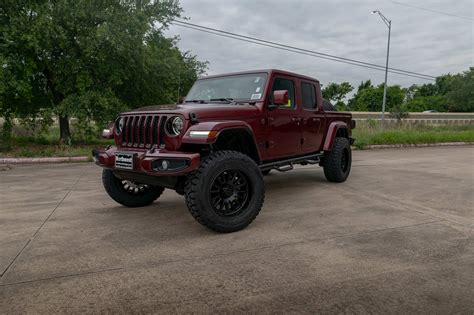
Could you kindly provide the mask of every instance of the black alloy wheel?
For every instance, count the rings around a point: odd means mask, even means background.
[[[112,170],[104,169],[102,175],[103,184],[106,191],[112,199],[121,204],[128,207],[140,207],[148,205],[152,203],[159,198],[165,189],[164,187],[139,183],[129,180],[121,179],[116,176],[115,175]]]
[[[246,206],[249,200],[251,193],[250,184],[248,178],[243,173],[238,170],[231,170],[226,170],[218,174],[212,182],[210,192],[210,197],[213,208],[216,213],[223,216],[231,216],[238,215]]]
[[[127,180],[122,180],[121,182],[123,191],[126,193],[134,195],[141,195],[147,192],[150,188],[150,186],[146,184],[137,183],[133,181]]]

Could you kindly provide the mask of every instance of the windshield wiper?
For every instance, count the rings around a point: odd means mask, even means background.
[[[225,102],[229,104],[235,103],[234,99],[232,98],[214,98],[209,100],[211,102]]]
[[[202,104],[207,103],[203,100],[185,100],[185,103],[198,103]]]
[[[251,105],[255,105],[255,103],[254,101],[242,100],[235,100],[232,98],[213,98],[208,101],[202,100],[185,100],[185,103],[195,103],[204,104],[210,102],[222,102],[228,104],[235,104],[235,105],[239,104],[243,104],[247,103]]]

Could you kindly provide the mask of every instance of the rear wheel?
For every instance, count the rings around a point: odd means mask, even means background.
[[[256,218],[263,204],[264,196],[264,185],[261,171],[253,160],[244,154],[234,151],[219,151],[212,154],[203,162],[198,170],[189,175],[185,188],[185,196],[187,205],[190,212],[197,221],[208,228],[218,232],[232,232],[240,230],[246,227]]]
[[[324,161],[323,165],[324,169],[324,173],[327,179],[332,182],[344,182],[348,178],[351,168],[352,155],[351,154],[351,149],[349,141],[347,138],[337,137],[334,142],[333,146],[332,151],[328,152],[324,157]]]
[[[143,184],[128,180],[123,180],[115,176],[112,171],[108,169],[104,169],[103,172],[102,177],[104,188],[112,199],[121,204],[128,207],[139,207],[146,206],[154,202],[163,192],[165,188],[158,186]]]

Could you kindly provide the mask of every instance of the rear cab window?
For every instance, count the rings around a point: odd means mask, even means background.
[[[316,109],[317,106],[316,101],[316,94],[315,87],[313,83],[305,82],[301,82],[301,87],[302,105],[303,109],[308,110],[312,110]]]

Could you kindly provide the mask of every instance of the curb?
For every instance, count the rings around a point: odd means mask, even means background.
[[[0,158],[0,164],[27,164],[48,163],[54,163],[77,162],[86,162],[90,161],[90,157],[86,156],[80,156],[78,157],[52,157],[30,158]]]
[[[474,145],[474,142],[445,142],[443,143],[432,143],[410,144],[404,144],[382,145],[369,145],[365,146],[361,149],[353,146],[352,148],[356,150],[378,149],[402,148],[428,147],[434,147],[455,146],[461,146]]]

